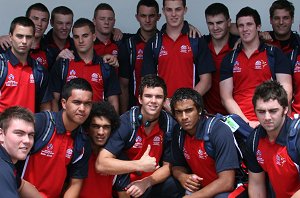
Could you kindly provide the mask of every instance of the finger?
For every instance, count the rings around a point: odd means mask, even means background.
[[[149,155],[151,149],[151,145],[149,143],[146,150],[144,153],[144,155]]]
[[[158,164],[155,168],[155,170],[159,169],[160,167]]]

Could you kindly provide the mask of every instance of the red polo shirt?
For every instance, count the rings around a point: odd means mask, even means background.
[[[117,57],[118,55],[118,48],[117,44],[113,42],[110,40],[107,41],[107,43],[104,43],[98,39],[96,39],[94,43],[94,50],[96,51],[97,55],[102,56],[106,54],[111,54]]]

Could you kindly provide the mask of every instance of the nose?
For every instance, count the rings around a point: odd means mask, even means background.
[[[215,31],[218,27],[217,24],[213,24],[213,28]]]
[[[78,110],[82,112],[85,111],[85,105],[83,103],[79,105]]]
[[[24,135],[23,140],[24,145],[25,144],[29,144],[30,143],[30,139],[29,135]]]
[[[271,118],[270,113],[267,111],[265,114],[265,118],[266,120],[270,120]]]
[[[151,103],[156,102],[156,97],[154,96],[150,98],[152,99],[149,101],[153,102]]]
[[[150,21],[150,16],[147,16],[146,18],[146,22],[149,23]]]
[[[100,135],[103,135],[104,134],[104,130],[102,126],[99,127],[101,128],[99,128],[97,133]]]
[[[182,119],[186,119],[187,117],[187,116],[186,112],[183,112],[182,115]]]
[[[79,37],[79,43],[82,43],[83,42],[83,38],[81,37]]]
[[[22,43],[27,43],[27,39],[26,36],[23,36],[22,39]]]
[[[282,18],[280,18],[280,22],[279,20],[280,24],[283,24],[284,19]]]

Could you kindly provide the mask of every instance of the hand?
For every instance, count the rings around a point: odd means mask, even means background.
[[[113,31],[113,40],[115,41],[119,41],[123,38],[123,34],[121,30],[117,28],[114,28]]]
[[[260,32],[259,34],[260,38],[266,41],[273,41],[273,40],[270,34],[268,33],[270,32]]]
[[[198,37],[201,37],[202,35],[200,31],[195,27],[193,25],[189,24],[189,37],[194,38],[196,38],[198,34]]]
[[[239,46],[241,42],[241,38],[239,38],[235,43],[233,49],[237,49],[238,45]]]
[[[75,58],[73,53],[74,52],[68,49],[63,49],[58,55],[56,59],[56,60],[60,58],[68,59],[71,60]]]
[[[10,46],[11,48],[11,42],[8,35],[3,35],[5,36],[0,36],[0,45],[3,50],[7,50]]]
[[[171,111],[170,102],[170,98],[166,98],[165,102],[164,103],[164,108],[167,112],[172,113]]]
[[[152,172],[156,170],[158,167],[156,165],[156,158],[154,157],[150,157],[149,155],[151,148],[151,147],[149,144],[148,146],[142,157],[140,158],[139,163],[140,166],[138,168],[142,169],[140,171],[148,172]]]
[[[248,122],[250,126],[250,127],[255,128],[260,124],[259,121],[250,121]]]
[[[114,57],[116,56],[109,54],[107,54],[102,57],[104,62],[109,64],[110,65],[114,67],[119,67],[119,63],[117,57]]]
[[[179,177],[179,181],[183,187],[187,190],[191,192],[195,192],[199,190],[200,190],[201,184],[200,186],[200,181],[201,181],[204,179],[200,177],[195,174],[184,174],[184,176],[180,178]]]
[[[148,178],[143,178],[145,179],[135,181],[129,184],[125,189],[127,190],[126,193],[131,196],[134,197],[138,197],[142,196],[147,189],[151,186],[151,183],[146,179]]]

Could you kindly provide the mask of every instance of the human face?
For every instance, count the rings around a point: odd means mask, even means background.
[[[111,122],[106,118],[102,116],[100,117],[93,117],[89,128],[89,134],[91,138],[94,145],[102,147],[106,142],[110,135],[111,131]]]
[[[40,11],[38,10],[34,10],[34,9],[30,11],[29,18],[34,22],[35,26],[35,37],[37,38],[41,38],[46,30],[48,26],[49,20],[49,16],[47,12]]]
[[[62,106],[64,110],[63,115],[64,124],[65,123],[69,123],[71,127],[75,128],[82,124],[87,118],[91,110],[92,106],[92,92],[79,89],[73,89],[71,93],[71,96],[66,100],[67,99],[62,99]]]
[[[72,27],[73,21],[73,15],[71,14],[66,15],[60,14],[55,14],[55,15],[54,19],[51,20],[51,24],[53,28],[53,36],[59,39],[60,40],[66,40],[68,37],[70,33]]]
[[[95,27],[97,32],[103,35],[109,35],[112,33],[115,23],[115,17],[114,13],[110,10],[98,10],[96,16],[93,20]]]
[[[184,22],[184,16],[187,10],[187,8],[183,6],[183,4],[182,0],[167,0],[166,2],[165,0],[165,5],[163,8],[163,12],[165,16],[166,20],[168,26],[174,28],[181,28]]]
[[[222,40],[228,36],[229,34],[229,30],[231,22],[231,20],[230,19],[226,19],[224,15],[223,14],[219,14],[215,15],[207,15],[206,17],[206,21],[209,32],[214,40]]]
[[[142,105],[141,110],[142,115],[143,113],[143,118],[148,119],[146,120],[150,119],[157,118],[159,115],[163,106],[164,100],[164,93],[162,88],[160,87],[153,87],[155,88],[149,87],[145,87],[142,95],[143,96],[139,95],[139,103]]]
[[[249,16],[243,16],[245,17],[240,17],[237,21],[237,26],[240,37],[243,43],[251,43],[259,40],[258,31],[259,33],[261,25],[257,26],[254,21],[253,17]]]
[[[263,99],[258,99],[256,102],[255,112],[258,119],[263,128],[265,129],[268,134],[272,133],[274,134],[279,133],[282,126],[285,120],[285,115],[287,114],[288,108],[284,108],[279,104],[277,100],[270,100],[265,102]]]
[[[17,24],[12,34],[10,32],[10,39],[12,46],[12,51],[17,57],[20,56],[27,56],[28,53],[32,45],[34,36],[34,32],[32,27],[27,27]]]
[[[93,48],[94,42],[96,38],[96,35],[92,33],[89,27],[87,26],[82,26],[84,27],[74,28],[73,29],[73,37],[75,46],[78,53],[81,54],[93,53]]]
[[[33,123],[27,122],[23,120],[19,119],[12,119],[9,124],[9,126],[6,131],[3,131],[3,129],[0,129],[0,141],[2,145],[10,156],[12,160],[13,163],[15,163],[19,160],[24,160],[28,154],[33,145],[34,139],[34,127]]]
[[[140,25],[141,30],[147,32],[152,32],[156,30],[157,21],[160,19],[160,14],[157,13],[154,7],[149,7],[142,5],[141,5],[138,10],[138,14],[136,14],[136,18]]]
[[[270,24],[271,24],[276,37],[278,37],[279,40],[286,40],[290,37],[291,29],[292,25],[294,21],[290,14],[287,10],[283,9],[276,9],[274,12],[274,16],[270,18]]]
[[[174,106],[174,111],[175,117],[178,122],[183,129],[190,135],[192,136],[196,134],[197,123],[198,123],[200,117],[199,113],[200,113],[197,109],[193,100],[189,99],[183,99],[185,100],[177,101]]]

